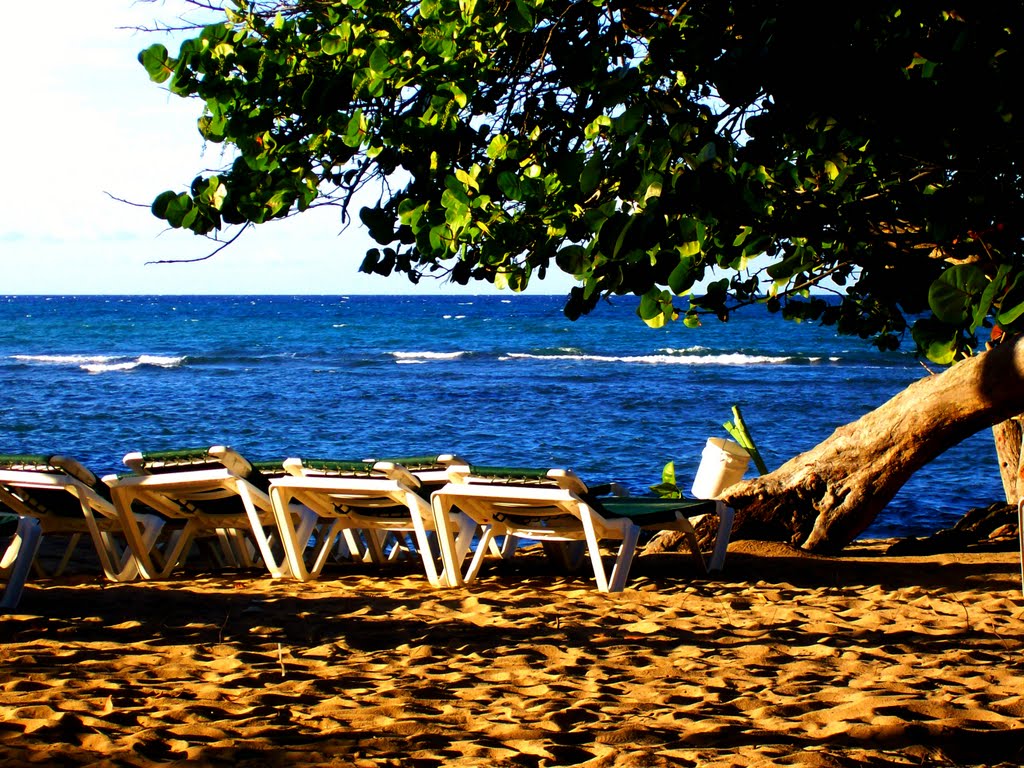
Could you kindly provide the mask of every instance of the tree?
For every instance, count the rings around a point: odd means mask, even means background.
[[[236,152],[228,168],[196,177],[187,193],[163,192],[152,210],[172,226],[220,238],[227,228],[265,222],[319,205],[339,205],[344,215],[362,199],[360,218],[379,246],[366,252],[362,271],[405,274],[415,282],[432,273],[463,284],[476,278],[517,290],[554,267],[578,278],[564,311],[576,319],[607,295],[637,293],[642,320],[655,327],[678,318],[691,325],[759,301],[793,319],[819,321],[893,349],[909,329],[922,354],[941,365],[974,356],[936,379],[959,376],[963,388],[976,385],[1005,357],[1017,363],[1015,334],[1024,328],[1024,265],[1021,258],[1022,178],[1020,2],[956,8],[892,2],[867,6],[755,0],[743,3],[594,0],[251,1],[233,0],[223,20],[205,27],[174,56],[158,44],[139,54],[152,79],[205,104],[198,128],[206,141],[228,143]],[[908,436],[914,459],[892,459],[869,435],[902,422],[910,408],[924,408],[920,385],[876,414],[882,423],[853,425],[803,457],[730,495],[744,520],[813,549],[838,549],[858,533],[917,465],[977,430],[1024,410],[1024,390],[1006,384],[997,397],[979,397],[970,418]],[[856,443],[860,465],[886,463],[893,469],[881,490],[834,460]],[[1005,349],[977,355],[977,333],[994,325],[1010,336]],[[943,413],[969,397],[934,384],[930,408]],[[816,287],[841,296],[831,303],[810,292]],[[785,515],[769,502],[787,498]]]

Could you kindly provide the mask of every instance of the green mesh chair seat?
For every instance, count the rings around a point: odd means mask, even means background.
[[[680,514],[690,517],[716,513],[717,503],[712,500],[665,499],[654,497],[603,497],[591,500],[608,518],[627,518],[635,524],[643,528],[674,522]]]

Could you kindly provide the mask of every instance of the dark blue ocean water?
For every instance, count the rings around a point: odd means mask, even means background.
[[[123,470],[121,458],[126,452],[230,444],[255,461],[299,456],[356,459],[376,456],[455,452],[479,464],[569,466],[591,481],[619,480],[637,494],[658,481],[665,461],[674,460],[683,486],[688,488],[707,437],[727,437],[722,426],[738,403],[770,469],[806,449],[927,373],[910,351],[882,354],[860,339],[839,337],[829,328],[788,323],[757,308],[737,314],[726,325],[710,319],[702,328],[649,329],[634,315],[635,299],[617,299],[574,324],[561,315],[562,296],[209,297],[8,297],[0,300],[1,452],[62,452],[81,459],[99,474]],[[926,534],[951,523],[968,509],[1003,498],[991,435],[986,432],[968,440],[918,473],[865,536]]]

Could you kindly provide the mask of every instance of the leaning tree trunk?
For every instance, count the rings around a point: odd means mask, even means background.
[[[875,518],[916,470],[968,437],[1024,411],[1024,337],[1012,337],[985,353],[956,364],[942,373],[915,382],[880,407],[836,431],[817,447],[792,459],[772,473],[729,487],[723,498],[738,511],[734,537],[783,539],[810,551],[837,552],[856,538]]]

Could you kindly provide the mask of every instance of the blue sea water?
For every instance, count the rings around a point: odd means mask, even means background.
[[[836,336],[833,329],[788,323],[755,307],[692,330],[679,324],[653,331],[637,319],[632,297],[602,303],[591,315],[572,323],[561,314],[562,296],[244,296],[7,297],[0,300],[0,377],[4,407],[0,413],[0,453],[60,452],[77,457],[99,474],[122,470],[125,452],[229,444],[255,461],[298,456],[344,458],[453,452],[480,464],[568,466],[593,482],[617,479],[638,494],[659,481],[662,465],[674,459],[681,484],[688,489],[707,437],[727,437],[722,427],[738,404],[770,469],[818,443],[835,429],[875,407],[927,372],[910,350],[883,354],[861,339]],[[864,536],[922,535],[950,524],[970,508],[1001,500],[1002,492],[991,434],[985,431],[953,449],[916,474]]]

